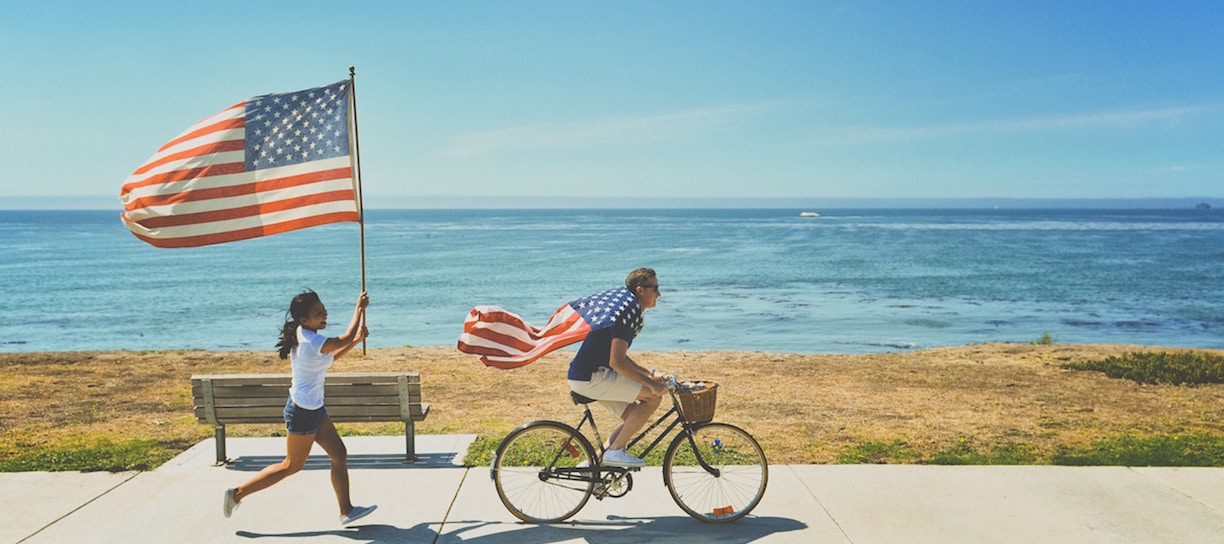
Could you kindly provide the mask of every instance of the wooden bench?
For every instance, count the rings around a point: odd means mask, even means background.
[[[405,425],[406,447],[406,463],[415,461],[415,422],[424,420],[429,413],[429,404],[421,402],[420,375],[415,372],[389,372],[385,373],[327,373],[325,380],[325,405],[332,422],[380,422],[403,421]],[[199,422],[212,424],[215,428],[217,465],[226,464],[225,426],[232,424],[284,423],[284,408],[287,401],[291,378],[289,374],[230,374],[226,375],[196,375],[191,378],[194,412]]]

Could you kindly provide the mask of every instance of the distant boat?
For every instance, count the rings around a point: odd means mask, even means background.
[[[798,215],[801,217],[820,217],[820,214],[816,212],[808,211],[804,211],[806,212],[802,212]]]

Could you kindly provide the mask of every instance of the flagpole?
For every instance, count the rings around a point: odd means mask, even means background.
[[[350,65],[350,95],[352,110],[353,132],[353,144],[350,148],[350,158],[354,165],[356,175],[355,177],[360,237],[361,279],[361,290],[366,292],[366,261],[365,250],[363,193],[361,175],[359,144],[359,136],[355,88],[355,67]],[[367,354],[366,341],[363,338],[362,351],[363,356]],[[366,309],[362,308],[362,324],[366,324]]]

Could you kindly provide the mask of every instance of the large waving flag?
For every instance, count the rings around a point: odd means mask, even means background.
[[[203,246],[276,234],[330,223],[360,221],[350,150],[351,81],[346,80],[327,86],[289,93],[263,95],[238,103],[194,125],[162,147],[124,181],[120,197],[125,209],[121,219],[135,236],[152,245],[167,248]]]
[[[626,288],[620,287],[569,302],[557,309],[543,328],[532,326],[517,315],[496,306],[478,306],[471,310],[465,322],[464,332],[458,339],[458,349],[463,352],[478,355],[487,366],[508,369],[524,366],[552,351],[583,340],[591,332],[619,324],[631,326],[636,332],[642,325],[642,312],[635,295]]]

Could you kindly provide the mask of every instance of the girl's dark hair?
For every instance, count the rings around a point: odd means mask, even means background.
[[[299,320],[308,316],[309,311],[317,304],[321,302],[318,295],[311,289],[307,289],[294,297],[286,314],[284,323],[281,330],[280,339],[277,345],[279,356],[282,360],[287,359],[290,352],[298,345],[297,336],[297,328],[300,324]]]

